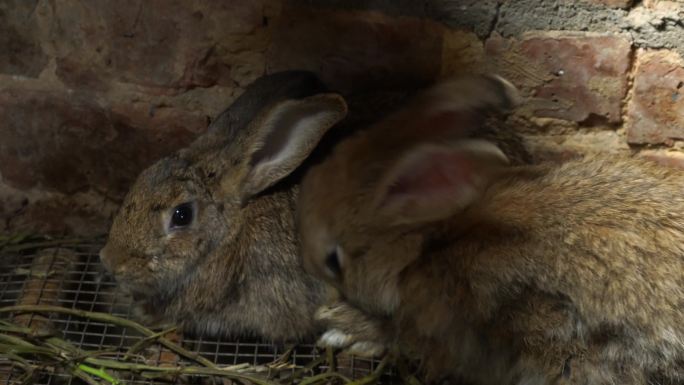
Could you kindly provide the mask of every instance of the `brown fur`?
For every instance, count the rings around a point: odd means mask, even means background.
[[[305,268],[339,289],[346,300],[372,317],[391,320],[393,336],[403,349],[421,358],[432,379],[446,374],[481,384],[645,384],[656,379],[665,383],[684,383],[684,174],[642,160],[595,156],[558,165],[500,167],[483,176],[488,182],[477,198],[458,213],[445,210],[442,219],[398,223],[377,204],[388,171],[416,147],[430,141],[449,148],[427,128],[421,128],[423,106],[413,106],[340,144],[326,162],[311,170],[303,182],[298,212]],[[341,274],[333,276],[326,269],[326,257],[336,245],[342,249]],[[481,94],[469,93],[468,97],[477,101]],[[448,98],[463,98],[458,93]]]

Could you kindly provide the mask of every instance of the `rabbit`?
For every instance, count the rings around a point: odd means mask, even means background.
[[[487,111],[508,111],[523,102],[514,86],[498,76],[488,75],[456,79],[434,86],[419,102],[410,104],[368,129],[342,140],[325,160],[309,169],[300,186],[297,220],[304,268],[339,292],[339,298],[385,327],[374,339],[420,360],[429,380],[453,379],[475,384],[611,384],[684,383],[684,174],[644,159],[596,154],[558,164],[512,164],[496,143],[479,138],[448,134],[480,122],[472,117]],[[339,319],[332,313],[327,321],[340,331],[345,320],[348,338],[368,330],[349,317]],[[326,342],[334,346],[337,340],[332,338]]]
[[[146,322],[169,322],[178,324],[185,331],[206,335],[250,335],[277,342],[296,342],[313,336],[319,330],[313,315],[326,296],[324,284],[304,272],[300,261],[294,223],[297,184],[287,182],[287,177],[303,163],[329,128],[341,121],[347,114],[346,101],[338,94],[329,92],[313,73],[300,71],[288,71],[265,76],[256,81],[189,146],[157,162],[141,173],[128,193],[113,221],[107,242],[100,252],[101,261],[123,290],[131,294]]]
[[[100,254],[104,266],[115,278],[120,288],[135,299],[137,316],[147,323],[166,322],[178,324],[187,331],[205,335],[252,335],[276,342],[302,341],[320,332],[320,318],[315,310],[328,301],[329,294],[324,283],[305,273],[301,265],[294,220],[299,181],[308,164],[316,164],[337,141],[382,116],[389,107],[404,103],[412,92],[379,92],[355,96],[350,101],[354,114],[348,117],[345,99],[329,91],[314,73],[303,71],[286,71],[265,76],[251,84],[239,98],[211,124],[207,131],[188,147],[156,163],[142,173],[131,188],[113,221],[108,240]],[[516,137],[504,136],[512,158],[526,159],[527,155]],[[366,317],[339,300],[335,308],[359,321]],[[382,351],[369,341],[359,351]],[[172,220],[187,221],[185,225],[169,228]],[[496,126],[483,135],[496,136]],[[371,331],[378,326],[368,320]]]

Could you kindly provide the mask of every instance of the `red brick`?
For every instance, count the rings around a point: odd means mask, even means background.
[[[639,155],[647,159],[652,160],[664,166],[676,168],[684,169],[684,153],[679,151],[657,150],[645,150],[639,153]]]
[[[589,125],[621,124],[621,104],[627,90],[627,73],[629,69],[631,46],[627,38],[619,35],[602,35],[589,33],[555,32],[537,32],[524,34],[519,38],[505,39],[499,36],[492,37],[485,44],[485,54],[489,61],[490,70],[500,73],[509,79],[520,88],[523,94],[530,97],[522,113],[535,117],[546,117],[562,119]]]
[[[445,28],[436,22],[412,17],[393,17],[372,11],[333,11],[303,7],[294,7],[284,12],[273,35],[273,41],[267,54],[268,72],[290,69],[305,69],[317,72],[332,87],[342,91],[369,89],[386,86],[401,86],[429,82],[438,76],[441,68],[442,38]]]
[[[631,100],[628,106],[627,120],[626,124],[627,138],[630,143],[667,143],[674,139],[684,139],[684,60],[677,53],[663,50],[648,52],[642,51],[638,54]]]

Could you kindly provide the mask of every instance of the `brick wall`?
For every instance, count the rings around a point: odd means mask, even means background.
[[[650,157],[667,164],[684,165],[684,22],[684,1],[562,0],[234,0],[220,2],[183,0],[89,1],[6,0],[0,7],[0,230],[29,228],[36,231],[105,232],[112,213],[139,171],[158,158],[188,143],[255,78],[266,72],[295,68],[314,70],[341,92],[420,85],[455,73],[492,71],[510,78],[529,99],[511,122],[537,159],[562,158],[594,151]]]

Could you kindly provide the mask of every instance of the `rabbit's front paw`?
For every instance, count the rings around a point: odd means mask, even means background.
[[[371,341],[359,341],[352,344],[346,351],[350,354],[363,357],[379,357],[384,356],[387,351],[387,347],[385,344]]]
[[[317,343],[320,346],[326,347],[341,348],[346,348],[352,344],[354,340],[354,336],[346,333],[341,330],[337,329],[329,329],[320,337]]]
[[[357,337],[351,334],[348,334],[338,329],[329,329],[320,337],[317,343],[320,346],[344,349],[346,353],[358,356],[369,357],[373,357],[382,356],[387,350],[384,343],[371,341],[359,341]]]
[[[319,308],[316,314],[316,319],[324,324],[328,329],[320,338],[318,342],[319,346],[326,346],[343,349],[351,354],[363,356],[380,356],[386,351],[388,338],[381,320],[377,320],[344,302],[337,303]]]

